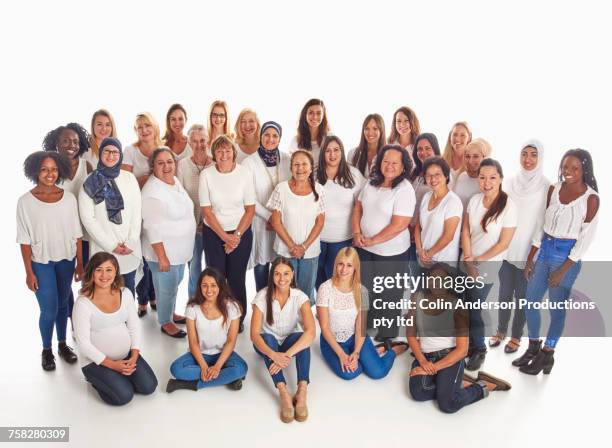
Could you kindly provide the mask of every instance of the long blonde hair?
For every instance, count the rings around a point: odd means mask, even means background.
[[[241,145],[245,143],[244,135],[242,133],[240,129],[240,123],[242,119],[246,114],[250,113],[254,115],[257,126],[255,133],[255,137],[258,144],[260,143],[260,136],[261,124],[257,114],[254,110],[249,108],[244,108],[239,114],[235,123],[234,127],[235,133],[235,137],[234,141],[239,145]]]
[[[154,143],[155,147],[162,146],[162,142],[160,132],[160,128],[158,123],[152,115],[151,113],[147,112],[142,112],[137,115],[135,120],[134,129],[137,133],[138,122],[144,122],[153,126],[154,130]],[[139,138],[132,146],[139,147],[140,141]]]
[[[214,127],[212,118],[212,114],[215,107],[221,107],[224,109],[225,117],[225,121],[221,135],[226,135],[233,138],[230,128],[230,122],[227,103],[221,100],[216,100],[210,106],[208,123],[209,141],[212,142],[216,136],[213,136],[214,132]]]
[[[335,286],[339,286],[339,278],[337,272],[337,265],[342,258],[348,258],[352,264],[354,269],[353,277],[351,281],[351,287],[355,303],[357,310],[360,310],[362,306],[362,289],[360,273],[360,262],[358,254],[355,248],[350,246],[341,249],[338,253],[335,259],[332,277],[332,284]]]
[[[112,129],[111,133],[111,137],[117,138],[116,126],[113,118],[111,114],[108,110],[104,109],[98,109],[93,115],[91,121],[90,145],[90,149],[93,155],[99,158],[99,149],[95,134],[94,127],[95,121],[98,116],[103,116],[109,119]]]
[[[457,122],[452,126],[447,139],[446,145],[443,152],[442,157],[449,165],[449,167],[452,167],[453,150],[452,146],[451,141],[452,134],[455,127],[460,126],[465,128],[468,134],[468,141],[466,142],[466,146],[471,142],[472,138],[472,132],[467,122],[461,121]],[[462,160],[462,164],[459,170],[459,174],[465,170],[465,164]]]

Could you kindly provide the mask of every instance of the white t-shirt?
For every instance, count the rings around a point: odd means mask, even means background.
[[[166,255],[172,265],[181,265],[192,259],[196,225],[193,213],[193,203],[176,177],[174,179],[174,185],[170,185],[151,175],[142,190],[142,246],[144,258],[148,261],[158,262],[157,255],[150,244],[162,242]]]
[[[303,148],[298,148],[297,134],[290,142],[288,148],[290,154],[300,149],[308,152],[312,155],[315,168],[318,164],[321,149],[316,140],[311,142],[311,150]]]
[[[80,358],[81,365],[85,366],[92,362],[99,365],[106,357],[112,360],[122,360],[130,353],[131,349],[139,349],[141,335],[139,319],[137,315],[133,296],[128,288],[121,288],[121,303],[119,309],[112,313],[103,312],[87,297],[79,296],[75,303],[72,317]]]
[[[432,189],[426,184],[424,177],[418,175],[411,183],[415,192],[416,202],[415,209],[415,213],[412,220],[411,219],[410,227],[414,228],[418,220],[420,209],[421,202],[424,195]]]
[[[316,219],[320,214],[325,213],[325,193],[323,187],[319,184],[315,182],[315,189],[319,195],[319,199],[315,203],[315,198],[313,193],[303,196],[294,194],[289,187],[288,180],[278,184],[274,190],[268,202],[267,207],[272,210],[276,210],[280,211],[282,223],[289,235],[296,244],[302,244],[308,237],[315,224]],[[277,234],[274,243],[274,249],[276,253],[288,258],[292,257],[287,246]],[[320,240],[318,236],[317,238],[307,249],[304,255],[304,259],[316,257],[320,254]]]
[[[238,143],[234,143],[234,147],[236,151],[236,163],[241,164],[248,157],[253,154],[257,153],[257,148],[254,152],[250,153],[246,153],[245,150],[244,152]]]
[[[299,289],[291,288],[289,296],[285,305],[281,308],[278,300],[273,298],[272,304],[273,320],[273,325],[267,324],[267,309],[266,300],[267,286],[257,293],[252,303],[263,313],[262,324],[262,331],[267,334],[273,335],[280,345],[291,333],[303,331],[301,323],[302,321],[300,308],[305,303],[309,303],[309,297]]]
[[[149,160],[140,150],[140,149],[134,146],[129,146],[124,149],[123,156],[123,164],[132,166],[132,172],[136,178],[141,176],[150,174]]]
[[[211,165],[210,164],[204,167],[197,166],[191,158],[185,158],[179,161],[177,169],[177,177],[193,202],[194,208],[194,216],[198,224],[202,221],[199,197],[199,181],[201,172],[207,167]]]
[[[484,232],[481,225],[481,220],[488,210],[483,204],[484,193],[478,193],[472,197],[468,204],[466,211],[469,216],[469,222],[472,256],[477,257],[482,255],[498,242],[503,228],[514,228],[517,226],[518,216],[516,206],[509,196],[504,209],[495,220],[491,220],[487,225],[487,232]],[[506,258],[507,250],[505,250],[487,261],[501,261]]]
[[[62,183],[58,184],[57,186],[71,193],[76,197],[78,197],[79,191],[83,183],[88,176],[87,169],[87,162],[84,156],[79,159],[79,163],[74,177],[71,181],[69,178],[64,179]]]
[[[214,355],[221,352],[226,342],[230,325],[233,320],[240,319],[241,315],[239,307],[233,303],[228,303],[227,310],[228,317],[225,326],[223,323],[223,316],[211,320],[206,318],[199,305],[187,305],[185,312],[185,318],[195,321],[196,328],[201,352],[206,355]]]
[[[462,204],[465,210],[470,200],[475,194],[480,193],[480,190],[478,177],[474,178],[470,177],[467,172],[463,172],[457,177],[452,189],[457,195],[461,200]]]
[[[394,188],[374,187],[368,181],[359,195],[359,200],[362,204],[363,212],[360,224],[362,233],[366,237],[373,237],[389,225],[394,215],[406,217],[414,216],[416,201],[414,190],[410,182],[404,179]],[[410,246],[410,235],[407,227],[393,238],[384,242],[363,249],[381,256],[391,256],[401,254],[407,251]]]
[[[53,203],[46,203],[36,198],[32,193],[28,192],[20,197],[17,204],[17,237],[15,241],[19,244],[30,245],[32,250],[32,261],[43,264],[53,261],[72,260],[76,255],[77,239],[82,237],[82,231],[79,218],[77,200],[70,192],[64,191],[62,198],[58,201]]]
[[[446,195],[434,209],[428,210],[430,201],[433,194],[431,191],[425,194],[421,203],[419,217],[421,228],[421,241],[423,249],[428,250],[437,242],[444,232],[444,225],[446,220],[453,217],[459,217],[459,223],[455,231],[453,238],[449,244],[439,252],[432,257],[433,261],[445,262],[450,264],[457,262],[459,255],[461,225],[461,221],[463,214],[463,207],[460,199],[454,192],[449,190]]]
[[[332,278],[320,285],[317,295],[316,306],[328,308],[330,330],[337,342],[345,342],[355,333],[356,319],[358,312],[352,292],[345,293],[337,289],[333,284]],[[368,292],[366,288],[361,286],[361,310],[367,310],[369,306],[368,299]]]
[[[227,173],[220,173],[215,165],[205,169],[200,175],[199,186],[199,194],[200,206],[212,206],[212,210],[223,230],[228,231],[235,230],[245,212],[245,206],[255,205],[255,194],[252,174],[250,170],[236,163],[234,170]]]
[[[352,230],[351,219],[353,207],[365,182],[364,178],[358,170],[352,166],[348,166],[355,182],[354,186],[350,189],[342,186],[334,181],[328,179],[324,187],[326,202],[326,214],[324,226],[319,239],[324,242],[333,243],[348,240],[352,238]]]
[[[177,159],[177,162],[180,162],[182,160],[190,158],[193,154],[193,151],[191,147],[188,142],[187,142],[185,147],[183,151],[179,154],[174,153],[174,150],[173,152]]]

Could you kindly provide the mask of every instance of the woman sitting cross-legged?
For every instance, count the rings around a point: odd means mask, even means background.
[[[140,354],[141,333],[133,296],[129,288],[124,287],[118,261],[111,253],[99,252],[92,256],[86,267],[82,288],[76,301],[73,313],[74,328],[84,375],[106,403],[113,405],[123,405],[131,401],[135,392],[146,395],[152,394],[157,386],[157,380],[152,369]]]
[[[235,390],[240,390],[248,368],[246,362],[234,352],[239,328],[241,312],[239,303],[233,298],[227,281],[216,268],[207,268],[201,274],[195,296],[189,300],[186,308],[187,330],[189,345],[189,351],[174,361],[170,368],[172,375],[177,379],[170,379],[165,390],[170,393],[178,389],[198,390],[202,388],[220,385],[228,385]]]
[[[281,420],[286,423],[296,420],[305,421],[308,416],[306,398],[310,366],[310,346],[314,339],[316,331],[308,295],[296,288],[294,270],[290,261],[283,257],[278,257],[272,263],[267,287],[259,291],[253,301],[253,311],[251,323],[251,339],[257,352],[262,356],[278,392],[281,403]],[[294,397],[290,396],[282,369],[288,367],[294,355],[296,360],[298,388]]]
[[[397,343],[380,356],[369,337],[365,333],[365,314],[368,308],[368,290],[360,283],[360,261],[356,250],[351,247],[341,248],[335,260],[332,278],[324,282],[319,288],[317,298],[317,314],[321,329],[320,345],[323,357],[334,373],[343,379],[348,380],[355,378],[363,372],[372,379],[379,379],[385,377],[393,366],[396,356],[406,351],[406,343]]]
[[[415,357],[410,373],[409,387],[412,397],[418,401],[436,400],[441,411],[445,413],[455,413],[465,406],[487,397],[490,391],[505,391],[510,389],[511,385],[482,371],[474,378],[464,374],[464,361],[468,348],[468,337],[469,321],[468,315],[463,309],[454,310],[454,304],[458,295],[452,290],[443,287],[452,282],[451,268],[441,263],[434,265],[429,271],[425,279],[425,289],[419,291],[412,296],[413,308],[411,314],[414,318],[414,325],[406,327],[408,342]]]

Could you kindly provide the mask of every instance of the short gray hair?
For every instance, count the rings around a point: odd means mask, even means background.
[[[190,139],[192,135],[192,133],[197,132],[203,132],[205,135],[206,140],[208,140],[208,133],[206,128],[204,125],[195,123],[189,129],[187,133],[188,138]]]

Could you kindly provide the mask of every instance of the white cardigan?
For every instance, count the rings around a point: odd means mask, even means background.
[[[141,261],[142,255],[140,238],[141,228],[141,195],[137,180],[132,173],[121,170],[119,176],[115,178],[115,182],[123,198],[124,208],[121,212],[122,224],[114,224],[109,220],[104,200],[96,205],[92,198],[88,196],[82,186],[78,196],[80,219],[90,237],[90,255],[103,251],[111,253],[117,258],[122,274],[127,274],[137,269]],[[112,251],[122,242],[134,252],[128,255],[120,255]]]

